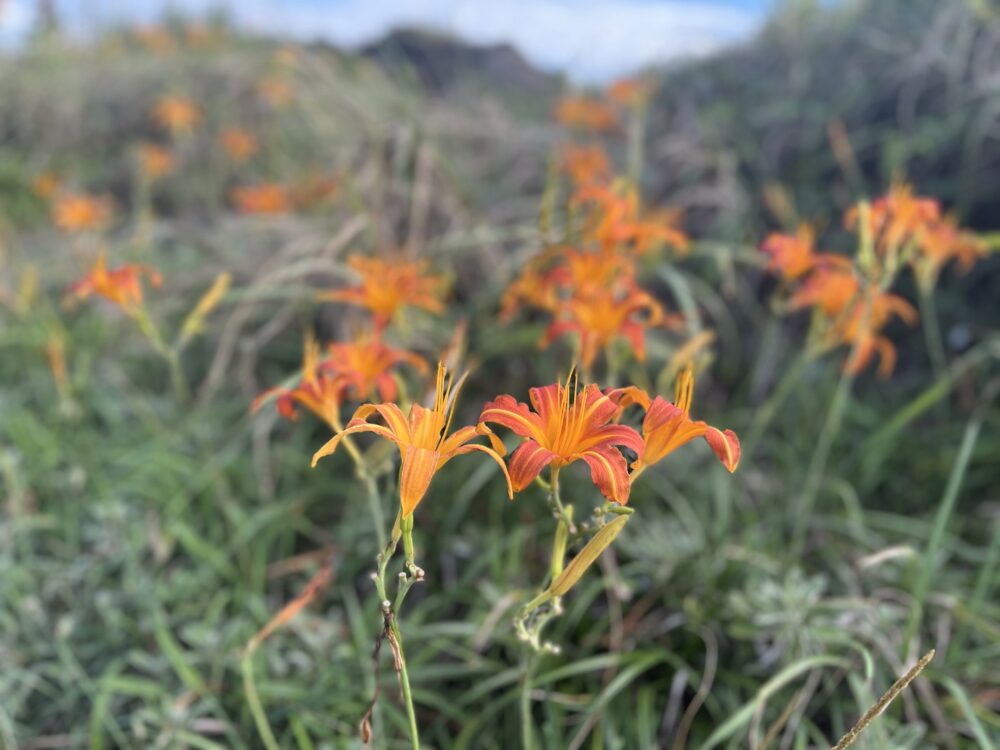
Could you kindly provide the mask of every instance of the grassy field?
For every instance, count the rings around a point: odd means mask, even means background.
[[[533,113],[550,109],[500,96],[431,97],[403,75],[328,49],[285,47],[210,27],[111,34],[85,47],[48,38],[0,65],[0,727],[0,748],[361,748],[359,725],[380,685],[370,724],[375,748],[411,747],[407,715],[384,631],[372,574],[398,506],[398,461],[391,444],[362,437],[363,473],[343,450],[309,467],[332,430],[304,408],[297,422],[282,419],[270,400],[252,413],[253,400],[269,387],[296,383],[307,330],[324,342],[352,339],[369,321],[356,307],[317,300],[317,293],[355,283],[347,259],[405,248],[450,284],[442,312],[409,307],[383,334],[390,345],[420,354],[430,374],[403,366],[401,401],[430,402],[436,360],[470,373],[456,407],[455,426],[476,424],[484,404],[502,393],[527,402],[528,388],[565,380],[580,352],[572,335],[539,347],[548,320],[541,310],[498,321],[504,293],[546,246],[573,239],[583,221],[557,164],[571,131]],[[497,463],[462,455],[439,471],[413,518],[416,561],[424,571],[398,616],[421,743],[424,748],[829,748],[925,653],[936,650],[928,667],[858,739],[855,748],[995,748],[1000,742],[1000,387],[996,242],[989,237],[966,275],[949,264],[928,299],[905,270],[892,290],[921,308],[922,322],[893,321],[883,330],[900,354],[891,376],[843,370],[857,344],[816,349],[817,314],[784,310],[791,282],[768,272],[756,228],[707,224],[693,211],[689,249],[652,252],[635,260],[641,287],[678,320],[647,331],[645,362],[619,342],[576,371],[606,387],[636,384],[671,401],[676,373],[692,358],[698,366],[692,415],[739,434],[743,459],[731,474],[700,440],[649,469],[633,488],[624,530],[569,591],[543,634],[557,649],[534,653],[511,622],[550,581],[555,518],[543,487],[530,484],[511,501]],[[103,250],[112,266],[147,263],[162,273],[162,286],[144,283],[144,311],[93,299],[66,302],[68,285],[86,274]],[[616,167],[668,192],[658,149],[636,147],[668,136],[666,127],[643,133],[627,125],[600,138]],[[582,467],[562,471],[561,498],[581,518],[616,519]],[[98,228],[70,230],[59,200],[76,193],[110,198],[113,215]],[[850,254],[858,243],[830,202],[818,246]],[[152,115],[167,95],[190,100],[199,112],[188,133],[179,118]],[[309,601],[248,652],[247,643],[306,588]],[[222,272],[231,283],[195,326],[188,314]],[[219,139],[234,127],[251,135],[256,148],[239,158]],[[771,228],[793,233],[800,218],[792,206]],[[170,156],[164,175],[151,168],[150,143]],[[494,423],[510,459],[519,437]],[[569,559],[585,545],[583,534],[570,540]],[[940,319],[940,348],[926,318]]]

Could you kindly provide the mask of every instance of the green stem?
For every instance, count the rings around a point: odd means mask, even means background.
[[[933,287],[925,284],[918,284],[918,301],[925,342],[935,377],[940,378],[945,372],[947,365],[947,358],[943,343],[936,307]]]
[[[761,438],[776,415],[779,409],[794,391],[796,386],[800,381],[807,365],[813,357],[811,348],[804,348],[787,369],[770,397],[757,409],[750,427],[747,438],[743,442],[743,460],[748,461],[757,447]]]
[[[272,731],[255,686],[252,661],[254,654],[254,650],[248,650],[244,655],[241,662],[244,690],[258,732],[264,745],[267,750],[281,750]]]
[[[176,350],[170,349],[164,355],[169,368],[171,383],[177,400],[182,403],[187,403],[190,397],[188,386],[182,370],[179,356]]]
[[[537,652],[530,652],[526,658],[520,693],[520,709],[522,750],[533,750],[535,746],[531,705],[531,683],[538,660]]]
[[[395,640],[395,654],[398,658],[398,671],[404,702],[406,709],[411,741],[414,750],[420,750],[419,735],[404,651],[401,635],[394,612],[390,620],[390,629]]]
[[[805,485],[798,501],[793,527],[792,550],[796,558],[800,557],[805,544],[809,523],[809,517],[812,513],[816,498],[824,476],[827,464],[834,442],[840,431],[846,407],[855,378],[854,374],[846,370],[842,374],[830,405],[825,422],[810,461]]]

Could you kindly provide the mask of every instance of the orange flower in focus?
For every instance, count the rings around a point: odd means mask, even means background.
[[[509,497],[513,497],[511,479],[503,460],[505,450],[502,442],[483,424],[463,427],[449,435],[458,390],[447,376],[445,368],[439,363],[434,404],[430,409],[414,403],[406,417],[395,403],[365,404],[358,408],[348,425],[313,455],[312,463],[313,467],[322,458],[333,453],[345,436],[361,432],[372,432],[395,443],[399,448],[401,459],[399,486],[402,516],[409,517],[426,494],[434,474],[455,456],[478,451],[487,455],[499,465],[507,480]],[[385,421],[385,426],[370,423],[366,420],[376,413]],[[468,441],[480,436],[487,437],[491,445],[472,444]]]
[[[362,307],[373,313],[376,331],[381,331],[391,322],[403,307],[412,306],[421,308],[435,314],[440,314],[445,310],[441,299],[445,286],[445,277],[426,274],[429,265],[426,261],[386,260],[353,256],[348,259],[348,264],[362,280],[357,286],[321,293],[318,299],[345,303]]]
[[[485,405],[480,417],[480,424],[493,423],[506,427],[525,439],[510,457],[509,470],[515,491],[521,491],[535,479],[544,467],[551,465],[554,471],[582,459],[590,468],[592,480],[605,497],[619,504],[626,504],[631,490],[627,464],[618,446],[627,448],[641,455],[643,450],[642,437],[630,427],[610,423],[619,407],[595,385],[588,385],[581,390],[555,383],[544,387],[530,389],[529,393],[532,409],[508,395],[501,395]]]
[[[251,411],[256,411],[272,397],[277,396],[276,406],[280,415],[291,420],[296,420],[298,416],[296,405],[301,405],[324,421],[334,430],[341,430],[340,410],[346,385],[343,378],[326,370],[320,359],[320,348],[314,337],[308,335],[305,342],[300,380],[294,388],[280,386],[266,390],[256,398],[251,406]]]
[[[796,280],[818,266],[838,266],[846,268],[850,266],[850,260],[846,257],[823,253],[818,253],[814,251],[815,233],[810,226],[802,224],[795,235],[776,233],[769,234],[759,248],[770,257],[767,267],[768,272],[779,273],[785,280]]]
[[[815,307],[823,312],[826,317],[833,319],[841,315],[858,296],[860,289],[860,282],[850,268],[830,267],[819,267],[808,276],[803,284],[792,296],[789,306],[793,311],[809,307]]]
[[[68,292],[70,299],[82,300],[94,295],[102,297],[122,308],[126,313],[133,315],[138,312],[143,303],[142,276],[146,276],[153,287],[161,286],[162,278],[156,270],[148,266],[139,264],[126,264],[113,269],[107,268],[106,255],[102,252],[98,257],[93,268],[87,275],[70,286]]]
[[[603,148],[597,145],[584,146],[574,145],[568,145],[563,148],[560,158],[560,167],[569,177],[575,187],[581,188],[605,182],[611,178],[611,166],[607,155]]]
[[[262,183],[252,186],[234,187],[230,193],[231,199],[238,212],[245,214],[278,214],[287,213],[291,208],[291,200],[287,190],[284,186],[274,183]]]
[[[340,379],[348,395],[358,400],[369,400],[377,398],[384,402],[396,401],[398,394],[398,383],[391,370],[401,364],[408,364],[422,374],[427,373],[427,363],[419,356],[410,352],[389,347],[376,337],[369,337],[346,343],[333,343],[329,345],[329,357],[321,365],[322,370]]]
[[[293,94],[291,86],[284,80],[277,76],[266,76],[259,81],[257,85],[257,93],[263,100],[271,106],[277,108],[283,107],[291,101]]]
[[[688,237],[677,227],[679,212],[666,210],[644,215],[640,212],[638,191],[633,187],[621,184],[613,186],[591,186],[578,191],[573,202],[592,206],[590,235],[606,252],[625,248],[641,256],[657,246],[668,245],[680,252],[686,251],[689,245]]]
[[[140,166],[144,176],[149,180],[155,180],[171,173],[174,168],[174,158],[170,151],[156,144],[141,144],[137,151]]]
[[[64,232],[72,233],[105,228],[110,223],[112,215],[112,206],[110,198],[90,196],[81,194],[67,194],[58,198],[52,206],[52,215],[55,225]]]
[[[644,105],[649,98],[650,90],[649,82],[640,78],[635,77],[620,79],[611,84],[607,91],[607,98],[612,102],[623,107],[638,107]]]
[[[60,186],[60,182],[58,176],[51,172],[45,172],[36,176],[32,183],[32,189],[35,194],[43,200],[48,200],[56,194]]]
[[[557,122],[567,127],[587,131],[599,133],[608,132],[617,128],[618,120],[614,111],[604,102],[597,98],[580,95],[566,96],[558,102],[554,110],[554,116]]]
[[[879,355],[878,375],[886,378],[894,371],[897,358],[895,347],[888,338],[880,333],[894,317],[898,317],[909,325],[913,325],[918,317],[916,310],[904,299],[896,295],[883,292],[875,292],[869,303],[859,299],[844,322],[838,326],[835,332],[842,342],[855,347],[854,351],[845,364],[845,370],[850,373],[859,373],[868,365],[875,353]]]
[[[900,248],[915,238],[919,232],[927,226],[941,220],[940,204],[934,199],[915,196],[912,187],[905,183],[897,183],[890,188],[889,192],[872,203],[870,211],[870,230],[876,241],[876,247],[883,252],[891,248]],[[855,206],[845,214],[845,225],[850,229],[857,228],[860,215],[859,209]]]
[[[570,333],[578,334],[580,346],[579,358],[584,370],[589,370],[598,353],[605,350],[618,338],[625,338],[629,343],[637,359],[643,362],[645,358],[645,329],[664,323],[665,315],[661,306],[652,296],[636,287],[631,287],[623,294],[617,294],[610,290],[583,298],[571,298],[565,302],[559,318],[550,325],[542,341],[543,345],[551,343],[555,338]]]
[[[235,162],[242,163],[255,154],[258,149],[258,143],[256,137],[247,130],[236,127],[232,127],[224,130],[220,133],[219,140],[227,155]]]
[[[694,384],[693,367],[689,364],[678,376],[675,386],[674,402],[670,403],[658,395],[651,400],[647,393],[633,386],[609,392],[609,396],[623,409],[630,404],[639,404],[646,411],[643,423],[643,449],[638,460],[633,464],[633,479],[646,468],[658,462],[677,449],[696,438],[703,437],[730,473],[736,471],[741,455],[741,446],[738,438],[732,430],[720,430],[702,421],[691,420],[690,415]]]
[[[152,112],[152,119],[157,124],[175,135],[188,135],[201,120],[201,112],[198,106],[190,99],[179,96],[168,95],[160,98],[157,102]]]

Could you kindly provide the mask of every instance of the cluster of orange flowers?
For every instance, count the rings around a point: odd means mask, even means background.
[[[943,216],[937,200],[916,196],[908,185],[898,184],[864,211],[857,206],[845,214],[845,225],[871,240],[875,262],[863,263],[845,256],[815,251],[815,232],[804,224],[795,235],[775,233],[767,236],[760,249],[770,257],[766,268],[792,286],[789,302],[790,310],[813,309],[821,326],[820,336],[824,349],[845,345],[853,350],[845,364],[847,372],[860,373],[878,353],[880,375],[887,376],[894,370],[897,357],[894,345],[882,332],[895,317],[908,324],[917,322],[917,311],[903,298],[886,290],[893,281],[894,269],[902,263],[909,265],[922,285],[934,286],[941,269],[953,259],[967,269],[983,251],[982,243],[972,234],[959,230],[953,218]],[[867,216],[867,226],[861,226],[862,216]]]
[[[275,215],[311,208],[326,201],[336,194],[338,186],[336,181],[328,176],[313,175],[304,180],[291,184],[283,184],[272,182],[264,182],[253,185],[237,186],[230,191],[231,202],[238,212],[245,214]]]
[[[445,288],[441,277],[429,275],[425,263],[401,260],[392,262],[355,256],[347,262],[359,277],[359,284],[319,294],[321,300],[335,301],[362,307],[371,315],[371,329],[346,342],[332,342],[324,358],[316,341],[307,338],[302,368],[298,383],[293,387],[280,387],[267,390],[256,399],[253,406],[254,411],[272,397],[277,397],[278,412],[289,419],[296,416],[296,404],[308,409],[335,430],[342,429],[341,408],[345,402],[378,398],[393,402],[400,393],[394,370],[404,364],[423,375],[428,369],[426,362],[415,353],[391,347],[384,341],[384,333],[389,325],[405,307],[416,306],[438,313],[444,310],[441,296]]]
[[[616,341],[624,338],[639,361],[645,358],[645,332],[652,327],[675,325],[679,318],[666,312],[658,301],[637,284],[638,262],[655,250],[666,246],[681,254],[688,249],[688,238],[679,227],[679,213],[671,210],[647,211],[642,208],[637,188],[614,175],[610,159],[601,145],[572,143],[561,149],[559,165],[570,184],[569,215],[577,230],[564,245],[549,247],[528,264],[503,294],[501,316],[508,319],[523,306],[545,312],[552,320],[540,344],[544,346],[564,335],[574,335],[578,343],[578,360],[588,372],[600,353],[608,354]],[[612,87],[613,101],[629,105],[640,99],[644,90],[637,81],[624,81]],[[576,98],[564,101],[567,109],[580,105]],[[568,117],[560,109],[556,117],[564,123]],[[594,132],[604,128],[589,127]]]
[[[157,287],[162,284],[162,277],[156,269],[143,264],[126,264],[113,268],[108,268],[106,254],[101,252],[90,272],[86,276],[70,285],[67,298],[72,301],[79,301],[94,296],[103,298],[118,306],[128,314],[135,317],[140,311],[144,302],[142,282],[144,276],[152,286]]]
[[[579,94],[564,97],[556,104],[553,115],[558,123],[568,128],[591,133],[609,133],[619,128],[623,110],[644,107],[650,94],[648,83],[638,78],[627,78],[612,83],[602,96]]]

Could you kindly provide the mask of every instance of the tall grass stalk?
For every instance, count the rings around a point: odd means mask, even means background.
[[[935,377],[939,378],[945,373],[947,366],[947,358],[943,342],[936,306],[933,286],[918,282],[918,303],[925,342]]]

